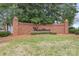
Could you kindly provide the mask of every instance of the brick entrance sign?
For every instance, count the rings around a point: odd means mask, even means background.
[[[30,33],[35,30],[32,28],[36,26],[37,25],[30,23],[24,23],[18,22],[18,18],[16,17],[14,17],[13,20],[13,35],[19,35],[28,34],[32,34]],[[47,25],[38,24],[38,28],[41,29],[43,28],[50,29],[51,32],[56,32],[58,34],[68,34],[68,23],[67,19],[63,22],[65,23],[59,24],[45,24]]]

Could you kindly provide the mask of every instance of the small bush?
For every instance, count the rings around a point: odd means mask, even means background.
[[[76,30],[74,27],[70,27],[69,29],[69,33],[70,33],[74,34]]]
[[[75,33],[75,29],[69,29],[69,33],[75,34],[73,33]]]
[[[34,35],[39,34],[55,34],[57,33],[53,33],[49,31],[34,31],[30,34]]]
[[[76,35],[79,35],[79,29],[76,29],[75,32]]]
[[[5,37],[10,35],[12,33],[8,32],[0,32],[0,37]]]

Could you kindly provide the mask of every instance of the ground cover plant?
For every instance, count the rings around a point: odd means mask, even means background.
[[[69,29],[69,33],[79,35],[79,28],[70,27]]]
[[[24,37],[20,38],[16,38],[12,39],[12,41],[4,43],[0,43],[0,55],[16,55],[14,56],[20,55],[18,56],[22,55],[26,56],[24,55],[29,56],[27,55],[31,56],[35,56],[33,55],[38,56],[63,56],[68,55],[66,56],[75,55],[79,55],[79,36],[71,35],[51,35],[45,34],[47,35],[30,35],[28,38],[26,34]]]
[[[11,35],[11,33],[9,32],[3,31],[1,32],[0,33],[0,37],[5,37]]]

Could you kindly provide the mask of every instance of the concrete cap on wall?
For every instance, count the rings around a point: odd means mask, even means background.
[[[65,19],[65,22],[68,22],[68,19]]]
[[[14,20],[18,20],[18,19],[15,15],[13,19]]]

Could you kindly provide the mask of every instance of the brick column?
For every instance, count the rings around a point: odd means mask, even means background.
[[[18,35],[18,18],[15,16],[14,15],[13,22],[13,34],[14,36]]]
[[[64,22],[64,28],[65,34],[68,34],[68,22],[67,18]]]

